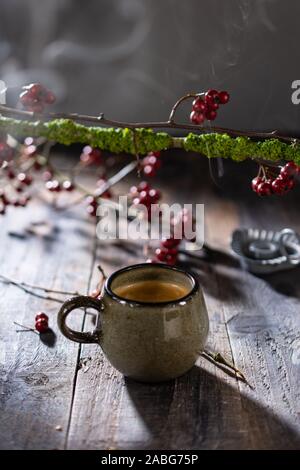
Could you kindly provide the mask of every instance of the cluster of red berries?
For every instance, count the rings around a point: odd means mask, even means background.
[[[25,207],[30,200],[31,199],[29,195],[17,198],[11,199],[9,199],[5,192],[1,190],[0,195],[0,215],[4,215],[6,213],[6,209],[8,206],[21,207]]]
[[[87,166],[93,164],[98,165],[102,163],[102,154],[100,150],[96,148],[92,148],[92,147],[88,145],[84,147],[80,156],[80,159],[81,163]]]
[[[147,156],[142,159],[141,163],[141,167],[144,175],[148,177],[152,177],[155,176],[157,171],[161,166],[160,152],[158,151],[156,152],[149,152]]]
[[[213,89],[209,89],[203,96],[201,95],[195,98],[192,104],[192,111],[190,115],[190,120],[193,124],[200,125],[206,120],[212,121],[216,119],[217,115],[217,111],[220,104],[224,104],[228,103],[230,97],[227,91],[219,91]]]
[[[53,104],[56,100],[55,96],[52,92],[42,85],[38,83],[34,83],[22,87],[23,91],[20,95],[20,101],[23,106],[26,110],[31,111],[37,113],[41,113],[44,111],[45,105],[49,105]]]
[[[146,181],[142,181],[138,186],[132,186],[130,189],[130,196],[132,197],[132,201],[134,206],[142,205],[146,207],[148,219],[149,221],[151,218],[151,208],[152,204],[157,204],[161,197],[160,191],[151,187]]]
[[[45,184],[46,189],[51,192],[57,193],[62,191],[63,190],[70,192],[74,190],[74,188],[75,188],[73,184],[70,180],[66,180],[62,182],[56,179],[52,179],[50,178]],[[48,174],[44,176],[48,177]]]
[[[165,238],[161,241],[160,246],[160,247],[155,250],[155,255],[154,259],[148,260],[150,262],[160,262],[165,263],[171,265],[175,265],[177,261],[179,244],[181,243],[181,239],[177,239],[171,236],[170,238]]]
[[[260,175],[261,171],[258,176],[252,180],[252,189],[260,196],[268,196],[273,194],[280,195],[284,195],[296,186],[296,176],[300,174],[300,167],[291,161],[282,167],[279,174],[275,175],[269,171],[264,170],[263,176]]]
[[[85,201],[87,205],[87,207],[86,209],[88,214],[93,217],[96,217],[98,205],[97,198],[91,195],[86,197]]]
[[[4,215],[8,206],[21,207],[25,207],[31,198],[28,194],[26,196],[25,194],[20,197],[16,195],[24,192],[26,188],[32,184],[32,177],[22,172],[15,174],[9,165],[4,165],[2,169],[5,175],[11,182],[11,189],[15,191],[16,196],[11,198],[11,194],[8,194],[4,189],[0,191],[0,215]]]
[[[180,233],[184,238],[185,232],[185,225],[192,221],[193,226],[195,222],[190,212],[186,209],[182,209],[171,222],[173,230],[171,236],[162,240],[159,247],[155,251],[155,257],[147,261],[153,263],[160,262],[165,263],[169,265],[175,265],[178,259],[179,250],[179,246],[183,238],[180,238],[175,237],[176,231],[176,226],[181,225]]]
[[[35,329],[40,333],[45,333],[49,330],[48,321],[48,317],[45,313],[41,312],[40,312],[36,315],[35,320]]]

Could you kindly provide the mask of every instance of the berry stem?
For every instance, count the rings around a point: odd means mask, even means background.
[[[171,123],[175,123],[174,118],[177,110],[180,105],[185,101],[189,99],[195,98],[204,94],[205,93],[200,94],[192,93],[188,93],[177,100],[175,104],[173,106],[170,113],[169,118],[167,122],[171,124]]]
[[[35,333],[35,334],[39,334],[35,329],[25,326],[19,323],[14,321],[13,323],[18,326],[22,328],[22,330],[15,330],[18,332],[27,331],[31,331]]]

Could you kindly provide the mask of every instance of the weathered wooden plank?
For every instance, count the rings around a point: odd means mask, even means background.
[[[0,412],[1,416],[0,437],[0,447],[6,449],[42,449],[63,448],[67,431],[74,383],[73,382],[78,353],[78,345],[67,340],[57,331],[56,316],[59,304],[30,296],[14,287],[0,283],[1,339],[1,352],[0,356],[1,378]],[[14,210],[1,220],[0,235],[1,274],[23,281],[58,289],[85,292],[92,261],[92,239],[94,230],[90,223],[78,216],[77,212],[58,213],[38,203],[34,203],[26,209]],[[35,314],[40,310],[45,310],[49,316],[50,325],[57,336],[53,347],[46,346],[33,332],[16,333],[13,320],[25,325],[33,326]],[[30,222],[43,220],[54,224],[54,229],[48,237],[29,236],[24,240],[7,236],[7,231],[11,229],[17,231]],[[77,328],[81,328],[82,316],[80,312],[73,323]]]

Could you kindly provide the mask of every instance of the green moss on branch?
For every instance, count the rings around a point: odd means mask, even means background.
[[[135,154],[136,150],[142,155],[152,150],[157,151],[175,147],[199,153],[209,158],[217,157],[230,158],[236,161],[242,161],[248,158],[272,161],[285,160],[292,160],[300,165],[300,146],[283,142],[274,138],[258,142],[246,137],[232,137],[226,134],[213,133],[200,135],[191,133],[184,137],[173,137],[165,132],[155,132],[151,129],[139,128],[133,130],[126,128],[113,128],[89,127],[75,122],[69,119],[57,119],[47,122],[33,122],[0,117],[0,132],[5,132],[17,137],[38,136],[66,145],[77,143],[88,144],[95,147],[115,153],[126,153]]]

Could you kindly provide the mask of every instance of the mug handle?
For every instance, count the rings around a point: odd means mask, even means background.
[[[66,318],[74,309],[79,308],[88,308],[88,307],[96,309],[100,313],[104,308],[103,301],[99,299],[94,298],[87,296],[78,296],[70,299],[65,302],[60,309],[57,320],[59,328],[63,335],[69,339],[75,342],[82,343],[99,343],[100,330],[96,329],[92,332],[82,332],[76,331],[70,328],[66,324]]]

